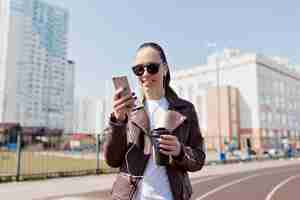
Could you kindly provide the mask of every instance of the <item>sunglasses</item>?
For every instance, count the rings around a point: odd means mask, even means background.
[[[152,75],[156,74],[159,70],[159,68],[161,64],[157,63],[149,63],[145,64],[139,64],[133,67],[132,68],[133,71],[136,76],[142,76],[144,74],[145,70],[150,74]]]

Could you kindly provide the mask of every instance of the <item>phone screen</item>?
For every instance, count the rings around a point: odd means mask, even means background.
[[[123,88],[124,89],[121,95],[124,96],[129,95],[131,91],[130,92],[130,88],[128,80],[126,76],[121,76],[117,77],[114,77],[112,78],[114,86],[116,90],[120,88]]]

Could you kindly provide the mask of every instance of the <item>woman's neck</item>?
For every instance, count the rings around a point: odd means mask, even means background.
[[[163,97],[165,96],[163,91],[159,91],[158,90],[154,91],[149,91],[145,92],[145,98],[151,100],[159,100]]]

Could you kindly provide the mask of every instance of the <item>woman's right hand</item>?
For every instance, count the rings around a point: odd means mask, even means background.
[[[128,116],[134,105],[134,104],[136,97],[134,96],[134,92],[133,94],[129,94],[125,96],[122,96],[121,93],[122,93],[124,89],[123,88],[119,88],[115,93],[113,99],[113,111],[114,115],[118,121],[123,121],[126,119],[126,115]]]

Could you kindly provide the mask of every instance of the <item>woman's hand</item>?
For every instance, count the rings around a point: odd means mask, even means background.
[[[121,95],[124,90],[125,89],[121,88],[117,90],[116,91],[113,98],[113,111],[114,115],[118,121],[123,121],[126,119],[126,115],[128,115],[132,109],[134,105],[136,98],[133,93],[125,96],[121,96]]]
[[[179,155],[181,150],[181,146],[179,142],[177,137],[173,135],[161,135],[159,141],[160,152],[166,155],[177,156]]]

